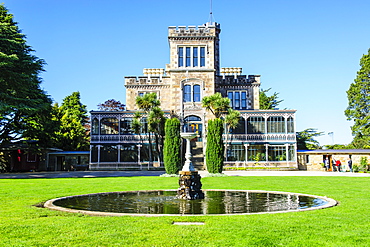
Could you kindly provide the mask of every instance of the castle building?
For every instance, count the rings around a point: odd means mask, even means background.
[[[198,170],[205,169],[204,162],[204,148],[206,144],[206,128],[208,120],[213,118],[212,114],[206,111],[202,106],[202,98],[218,92],[230,99],[232,108],[239,111],[241,115],[239,126],[228,135],[227,153],[225,160],[225,167],[248,167],[261,166],[297,169],[295,126],[295,110],[259,110],[260,75],[242,75],[242,68],[220,68],[220,24],[212,22],[199,26],[169,26],[168,31],[168,37],[170,57],[170,63],[164,68],[149,68],[143,69],[143,76],[125,76],[126,98],[127,111],[113,112],[91,111],[91,122],[92,120],[90,169],[118,169],[159,166],[158,162],[149,162],[147,153],[149,140],[147,135],[140,135],[134,134],[131,124],[135,111],[139,110],[135,102],[137,97],[149,93],[156,93],[161,105],[167,116],[174,114],[180,118],[183,132],[198,132],[198,137],[193,142],[193,162]]]

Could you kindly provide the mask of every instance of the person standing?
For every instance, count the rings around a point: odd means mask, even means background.
[[[336,172],[337,171],[336,168],[336,161],[333,157],[332,160],[332,172]]]
[[[329,171],[330,167],[330,163],[328,157],[326,157],[326,159],[324,161],[326,171]]]
[[[340,160],[336,160],[336,167],[338,172],[341,172],[341,161]]]
[[[352,161],[351,156],[348,161],[348,166],[350,170],[350,172],[353,172],[352,167]]]

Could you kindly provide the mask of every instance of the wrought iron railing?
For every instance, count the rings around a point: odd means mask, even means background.
[[[295,134],[229,134],[227,138],[228,138],[228,142],[269,142],[288,141],[293,142],[297,140]],[[122,143],[131,143],[148,142],[148,135],[141,135],[91,135],[91,143],[109,143],[113,142]],[[223,138],[225,142],[226,136],[224,133]]]
[[[236,142],[240,141],[251,142],[257,142],[276,141],[290,141],[294,142],[296,139],[295,134],[229,134],[228,137],[228,142]],[[226,140],[226,136],[224,133],[223,137],[224,141]]]

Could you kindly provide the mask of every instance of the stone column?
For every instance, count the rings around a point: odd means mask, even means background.
[[[186,139],[186,151],[185,156],[186,160],[184,165],[182,171],[179,172],[180,177],[179,178],[179,188],[177,192],[177,198],[182,199],[190,200],[197,199],[203,199],[204,195],[201,189],[202,185],[200,180],[201,178],[197,171],[195,171],[191,161],[192,156],[191,153],[191,148],[190,141],[197,136],[196,133],[181,133],[182,138]]]

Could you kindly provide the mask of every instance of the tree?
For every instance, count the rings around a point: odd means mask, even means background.
[[[149,128],[149,132],[153,132],[155,139],[155,146],[159,161],[163,161],[162,152],[163,143],[164,141],[165,131],[164,129],[166,120],[164,116],[164,112],[158,107],[153,107],[149,113],[148,122]]]
[[[272,110],[277,108],[277,106],[284,100],[278,100],[278,93],[275,92],[273,95],[269,96],[268,97],[266,93],[268,92],[272,89],[270,88],[264,91],[261,87],[259,98],[260,108],[262,110]]]
[[[217,119],[209,120],[208,125],[207,143],[206,154],[206,161],[207,169],[209,173],[222,173],[223,168],[223,164],[224,156],[223,158],[224,151],[224,147],[222,138],[223,128],[223,123],[221,119],[215,118]]]
[[[166,119],[165,128],[164,153],[164,164],[167,174],[176,174],[180,170],[181,166],[181,146],[180,125],[180,120],[176,118]]]
[[[56,133],[56,137],[55,146],[64,150],[88,150],[89,144],[88,130],[86,127],[88,120],[86,105],[83,105],[80,100],[80,92],[73,92],[72,94],[64,98],[63,102],[60,107],[56,104],[54,107],[55,116],[60,119],[60,128]]]
[[[225,141],[226,145],[224,155],[227,160],[228,139],[229,135],[231,129],[234,129],[238,127],[240,118],[240,112],[236,110],[229,108],[228,110],[228,114],[226,115],[224,120],[226,128],[226,139]]]
[[[359,148],[365,148],[370,146],[370,80],[370,48],[368,54],[364,54],[360,60],[360,64],[361,68],[357,73],[356,79],[354,81],[350,86],[349,90],[347,91],[348,105],[347,109],[345,111],[345,115],[348,120],[354,120],[354,124],[351,128],[354,138],[353,143]]]
[[[26,124],[28,127],[23,133],[22,135],[24,139],[37,141],[36,146],[40,149],[50,147],[54,147],[55,133],[59,127],[59,120],[54,117],[53,112],[53,108],[51,103],[46,103],[44,109],[39,111],[35,114],[31,116],[26,119]]]
[[[98,105],[97,105],[99,110],[102,111],[124,111],[126,105],[121,103],[120,101],[117,101],[113,99],[112,99],[105,101],[105,102]]]
[[[324,145],[325,149],[352,149],[352,146],[350,145],[336,144],[332,144],[334,145]]]
[[[147,118],[148,122],[148,127],[147,132],[148,130],[149,152],[149,161],[151,162],[153,161],[152,148],[152,143],[151,136],[153,132],[156,140],[155,146],[156,144],[156,149],[158,153],[158,159],[161,160],[161,152],[160,148],[162,144],[164,133],[164,115],[163,111],[159,107],[161,102],[157,99],[157,95],[154,93],[149,93],[142,96],[138,96],[136,99],[136,104],[138,107],[144,114]]]
[[[22,33],[13,19],[13,15],[8,13],[8,11],[3,4],[0,4],[0,100],[0,147],[4,146],[12,141],[24,138],[30,138],[43,139],[42,134],[49,130],[43,129],[44,124],[50,121],[49,115],[44,113],[50,112],[51,106],[51,100],[40,87],[41,81],[39,74],[43,71],[44,61],[32,54],[34,51],[30,46],[26,44],[26,36]]]
[[[202,106],[206,108],[206,110],[212,112],[216,119],[208,121],[207,139],[206,154],[206,164],[208,172],[213,173],[221,173],[223,168],[224,152],[223,136],[222,138],[223,131],[223,120],[221,120],[221,116],[226,114],[226,118],[230,121],[234,118],[234,115],[228,118],[227,113],[236,114],[234,110],[230,109],[230,98],[223,98],[220,93],[216,93],[216,94],[204,97],[202,100]]]
[[[317,132],[317,130],[313,128],[309,128],[297,133],[296,132],[297,145],[297,149],[300,150],[308,150],[317,149],[321,148],[321,147],[318,141],[313,138],[319,136],[323,135],[323,132]]]
[[[228,98],[224,98],[220,93],[216,93],[216,94],[204,97],[203,96],[202,102],[202,106],[206,108],[206,110],[210,111],[216,118],[220,118],[222,114],[226,113],[227,111],[230,107],[230,99]]]

